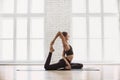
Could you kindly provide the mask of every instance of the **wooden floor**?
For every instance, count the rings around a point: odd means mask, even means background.
[[[22,65],[18,66],[20,65],[14,66],[2,66],[1,64],[0,69],[0,80],[120,80],[120,65],[84,65],[84,68],[80,70],[76,70],[64,71],[45,71],[43,67],[44,66],[38,66],[40,65],[34,66],[28,66]]]

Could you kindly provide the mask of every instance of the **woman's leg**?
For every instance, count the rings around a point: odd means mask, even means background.
[[[56,70],[60,68],[67,66],[66,65],[65,61],[61,59],[58,63],[52,64],[50,64],[51,60],[52,54],[50,51],[49,54],[45,63],[44,68],[47,70]]]
[[[52,53],[53,52],[49,52],[47,59],[45,63],[44,67],[46,70],[49,66],[51,61]]]
[[[83,64],[77,63],[71,63],[71,68],[74,69],[82,69],[83,68]]]

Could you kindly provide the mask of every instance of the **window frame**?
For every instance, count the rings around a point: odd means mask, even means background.
[[[0,64],[41,64],[45,61],[44,60],[40,61],[31,61],[30,59],[31,51],[30,53],[31,40],[43,40],[44,42],[44,37],[40,38],[31,38],[30,35],[30,29],[31,27],[30,22],[32,17],[38,17],[43,18],[44,22],[43,24],[45,24],[45,5],[45,1],[43,0],[44,2],[44,10],[43,8],[44,12],[44,13],[32,13],[31,10],[31,6],[32,0],[28,0],[27,2],[28,6],[27,4],[28,9],[27,7],[27,13],[18,13],[17,8],[17,1],[19,0],[14,0],[14,12],[12,13],[0,13],[0,16],[3,18],[13,18],[13,38],[0,38],[0,40],[13,40],[13,60],[11,61],[0,61]],[[27,40],[27,60],[23,61],[19,61],[16,59],[16,55],[17,53],[16,52],[17,40]],[[27,38],[17,38],[17,34],[16,36],[17,32],[17,26],[16,28],[17,24],[17,18],[26,18],[27,20]],[[44,46],[43,47],[44,49]]]
[[[86,0],[86,13],[76,13],[72,12],[72,19],[75,17],[81,17],[79,18],[83,17],[86,18],[86,25],[87,29],[86,27],[87,38],[84,38],[88,40],[86,41],[87,45],[87,56],[86,57],[88,58],[85,58],[86,60],[80,62],[86,63],[90,63],[88,64],[92,63],[95,64],[93,63],[102,64],[106,63],[110,64],[110,62],[103,61],[105,60],[105,55],[104,57],[105,52],[105,48],[104,47],[105,44],[104,41],[105,43],[104,39],[105,41],[104,36],[104,18],[107,17],[115,17],[120,15],[120,8],[118,11],[119,13],[111,13],[113,12],[109,13],[111,12],[108,13],[104,11],[104,0],[100,0],[101,4],[100,2],[101,9],[100,13],[90,13],[90,12],[89,8],[90,10],[89,5],[89,0]],[[89,21],[90,23],[90,17],[101,17],[101,31],[102,35],[101,33],[102,37],[101,35],[102,47],[101,45],[102,52],[101,50],[102,54],[101,52],[102,58],[101,56],[101,61],[90,61],[90,39],[89,41],[90,38],[89,33],[90,29],[89,31],[90,25]],[[77,39],[72,36],[72,40],[74,40]],[[119,8],[120,4],[119,3],[117,8]],[[83,38],[76,38],[78,39],[85,39]],[[111,62],[114,63],[119,63],[117,62]],[[119,23],[119,28],[120,26],[120,21]],[[120,29],[119,31],[119,36],[120,34]],[[72,30],[71,31],[73,34]],[[79,61],[78,59],[77,61]]]

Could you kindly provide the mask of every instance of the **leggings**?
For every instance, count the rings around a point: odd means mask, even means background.
[[[53,54],[49,52],[49,54],[46,61],[44,66],[45,70],[57,70],[61,68],[65,69],[65,68],[67,65],[65,61],[63,60],[65,59],[61,59],[57,62],[59,63],[50,64],[52,55]],[[72,69],[81,69],[83,66],[83,64],[77,63],[70,63]]]

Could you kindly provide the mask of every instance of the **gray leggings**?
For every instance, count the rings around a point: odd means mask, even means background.
[[[59,63],[50,64],[52,55],[53,54],[49,52],[49,54],[46,61],[44,66],[45,70],[57,70],[61,68],[65,69],[65,68],[67,65],[65,61],[63,60],[65,59],[61,59],[57,62]],[[83,66],[83,64],[77,63],[70,63],[72,69],[81,69]]]

